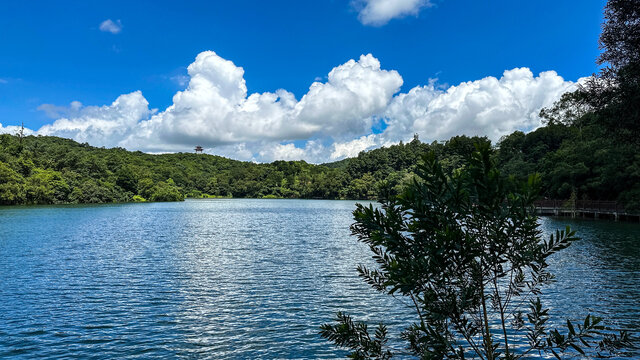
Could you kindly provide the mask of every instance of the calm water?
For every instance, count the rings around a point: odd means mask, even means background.
[[[368,249],[348,235],[355,202],[341,201],[270,200],[196,200],[178,203],[126,204],[122,205],[0,208],[0,358],[54,358],[69,357],[92,358],[213,358],[217,359],[288,358],[339,358],[345,356],[317,335],[319,325],[332,319],[335,312],[343,309],[360,319],[376,322],[382,319],[396,334],[412,313],[401,301],[375,293],[356,276],[355,265],[369,261]],[[545,219],[541,220],[545,232],[571,223],[584,239],[551,260],[559,282],[545,289],[553,312],[573,314],[582,319],[587,312],[603,315],[610,325],[640,331],[640,224]]]

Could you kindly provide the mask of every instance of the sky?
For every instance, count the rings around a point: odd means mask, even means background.
[[[199,144],[206,152],[246,161],[300,160],[322,163],[357,155],[361,151],[412,139],[417,133],[422,141],[443,141],[455,135],[485,135],[495,142],[515,130],[530,131],[542,125],[538,113],[599,68],[595,65],[604,0],[560,1],[385,0],[263,1],[60,1],[0,2],[0,132],[14,133],[22,122],[29,133],[67,137],[96,146],[117,147],[154,153],[190,151]]]

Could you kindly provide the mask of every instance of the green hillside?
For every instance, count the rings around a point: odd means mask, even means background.
[[[188,197],[364,199],[376,199],[381,188],[389,188],[393,194],[413,178],[415,167],[422,154],[432,150],[442,159],[448,172],[463,167],[477,142],[488,142],[487,138],[456,136],[445,142],[423,143],[418,140],[360,153],[357,157],[321,165],[309,164],[303,161],[276,161],[267,165],[238,161],[212,155],[184,153],[156,155],[130,151],[120,148],[107,149],[94,147],[67,139],[43,136],[20,136],[4,134],[0,136],[0,204],[26,204],[99,203],[137,201],[178,201]],[[618,200],[631,207],[637,207],[640,190],[640,158],[637,145],[608,138],[594,125],[579,128],[575,125],[551,124],[527,134],[516,132],[506,137],[494,147],[495,160],[504,172],[520,178],[534,172],[540,173],[544,184],[543,195],[550,198],[565,199],[572,197],[602,200]]]

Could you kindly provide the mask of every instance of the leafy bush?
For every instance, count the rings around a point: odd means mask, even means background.
[[[171,178],[166,182],[159,182],[152,187],[149,191],[149,195],[148,200],[156,202],[179,201],[183,201],[185,198],[184,194],[181,191],[175,184]]]
[[[473,154],[468,167],[446,174],[433,152],[426,156],[416,172],[418,177],[401,195],[384,198],[380,207],[357,205],[351,232],[362,242],[369,246],[378,267],[358,267],[359,276],[377,291],[395,296],[404,296],[414,306],[416,319],[402,334],[410,354],[422,359],[465,359],[470,352],[480,359],[517,359],[533,352],[558,357],[564,353],[593,351],[597,356],[631,344],[627,332],[616,335],[605,331],[600,318],[588,314],[578,325],[568,320],[564,329],[552,329],[547,325],[550,310],[543,307],[539,295],[543,286],[554,279],[547,269],[547,258],[579,239],[571,229],[559,230],[547,240],[542,240],[533,204],[539,193],[539,178],[532,174],[525,183],[502,175],[495,165],[488,145],[484,144]],[[335,324],[323,324],[321,334],[339,346],[350,349],[352,359],[387,359],[393,355],[387,345],[387,332],[384,325],[379,325],[373,336],[369,334],[366,324],[355,322],[346,314],[339,313]],[[527,345],[515,345],[513,338],[527,338]]]

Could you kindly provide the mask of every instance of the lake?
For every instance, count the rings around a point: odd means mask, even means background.
[[[0,207],[0,358],[201,358],[224,359],[286,358],[340,358],[346,355],[318,336],[320,324],[330,321],[340,309],[370,323],[385,322],[395,334],[406,325],[413,312],[399,300],[376,293],[359,279],[354,267],[371,261],[368,248],[349,235],[355,201],[211,199],[169,203],[151,203],[79,206]],[[552,312],[583,319],[587,313],[602,315],[611,326],[640,332],[640,224],[544,218],[540,221],[545,234],[570,224],[583,239],[550,259],[557,282],[543,290]]]

